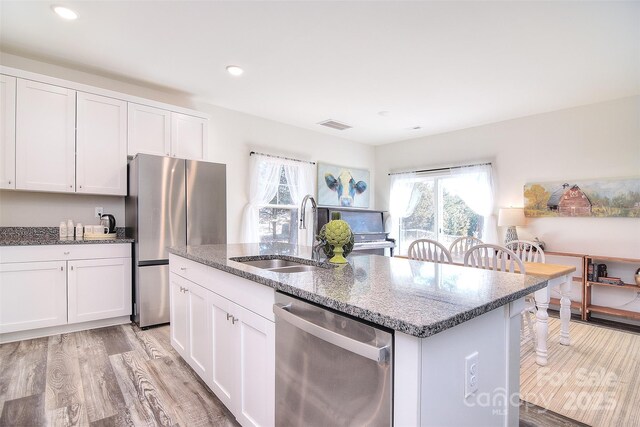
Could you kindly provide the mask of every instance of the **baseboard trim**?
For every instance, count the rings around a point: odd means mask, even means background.
[[[0,334],[0,344],[2,344],[29,339],[39,338],[66,333],[76,332],[80,331],[130,323],[130,315],[120,317],[96,320],[87,322],[55,326],[51,327]]]

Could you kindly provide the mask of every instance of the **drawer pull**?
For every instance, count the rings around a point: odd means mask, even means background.
[[[185,267],[180,267],[180,270],[185,271],[188,269]]]
[[[64,251],[64,255],[69,255],[70,253],[70,251],[66,251],[65,253]]]

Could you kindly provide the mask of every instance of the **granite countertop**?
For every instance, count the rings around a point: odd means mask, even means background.
[[[311,248],[284,244],[231,244],[227,245],[182,246],[169,248],[171,253],[253,281],[318,304],[388,328],[418,337],[427,337],[452,327],[518,299],[546,286],[547,280],[538,276],[497,272],[453,265],[439,264],[373,255],[349,255],[347,265],[298,273],[278,273],[250,266],[228,259],[238,257],[251,257],[257,259],[281,258],[298,260],[302,258],[306,264],[315,264],[311,259]]]
[[[133,243],[134,239],[125,237],[125,229],[120,227],[116,229],[116,239],[92,240],[59,239],[59,229],[56,227],[0,227],[0,246],[24,246],[47,245],[87,244]]]

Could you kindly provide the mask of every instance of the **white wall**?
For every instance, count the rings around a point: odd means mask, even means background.
[[[495,214],[500,207],[523,206],[523,187],[525,183],[633,176],[640,176],[640,97],[636,96],[613,101],[521,118],[459,131],[394,143],[376,147],[376,197],[378,209],[388,209],[389,181],[387,174],[391,171],[404,171],[451,165],[472,164],[481,161],[493,161],[496,184]],[[527,225],[518,229],[519,238],[538,237],[547,243],[547,250],[640,258],[640,220],[628,218],[530,218]]]
[[[88,73],[2,53],[0,59],[2,65],[26,70],[172,104],[205,112],[212,116],[210,127],[209,160],[227,164],[227,197],[228,239],[230,243],[239,242],[243,210],[248,198],[248,168],[250,150],[308,160],[350,165],[357,168],[371,169],[372,189],[376,187],[373,181],[375,152],[374,147],[237,112],[208,104],[194,102],[188,95],[111,79]],[[124,225],[124,198],[118,197],[74,195],[9,191],[0,191],[0,226],[57,226],[62,219],[69,218],[86,223],[91,221],[95,206],[103,206],[106,212],[113,212],[119,225]],[[372,190],[371,205],[375,203]]]

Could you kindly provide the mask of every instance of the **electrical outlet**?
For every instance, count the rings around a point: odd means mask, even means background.
[[[467,398],[473,394],[478,391],[478,385],[479,381],[478,372],[478,352],[474,352],[465,358],[465,398]]]
[[[102,216],[103,212],[103,207],[95,207],[95,217],[100,218]]]

